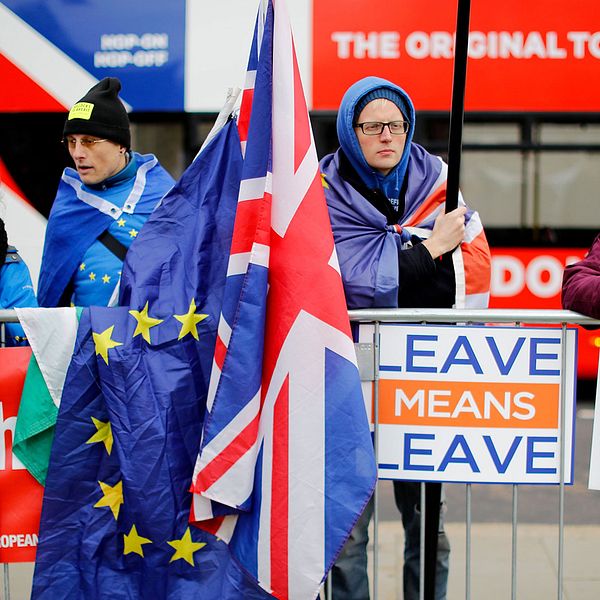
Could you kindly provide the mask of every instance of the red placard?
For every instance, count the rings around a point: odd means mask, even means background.
[[[561,298],[562,276],[566,265],[582,259],[588,250],[583,248],[492,248],[492,262],[490,308],[561,309]],[[600,345],[600,332],[579,328],[578,343],[578,376],[584,378],[596,378],[598,363],[598,349]]]
[[[12,453],[12,442],[18,409],[25,376],[31,354],[31,348],[0,348],[0,431],[2,435],[0,447],[0,562],[5,563],[35,561],[43,488],[29,473]]]
[[[595,0],[579,0],[568,5],[558,0],[505,0],[501,3],[483,0],[471,5],[470,43],[465,108],[469,111],[524,111],[599,112],[600,105],[600,20],[591,16],[598,12]],[[417,110],[450,110],[453,63],[453,38],[456,25],[457,0],[406,0],[381,4],[368,0],[313,0],[313,108],[319,110],[337,110],[344,91],[356,80],[369,75],[384,77],[400,85],[411,95]]]

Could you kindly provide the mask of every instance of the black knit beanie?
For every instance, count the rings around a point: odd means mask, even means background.
[[[356,123],[359,116],[362,111],[369,102],[377,99],[384,98],[394,103],[402,113],[405,119],[409,119],[410,113],[408,106],[401,94],[394,89],[383,87],[372,90],[359,99],[355,107],[354,114],[354,123]]]
[[[64,126],[63,135],[78,134],[87,134],[110,140],[124,146],[129,149],[131,145],[131,136],[127,111],[117,95],[121,88],[121,83],[116,77],[106,77],[90,89],[85,96],[78,101],[71,109]]]
[[[0,218],[0,269],[4,263],[6,257],[8,246],[8,241],[4,221]]]

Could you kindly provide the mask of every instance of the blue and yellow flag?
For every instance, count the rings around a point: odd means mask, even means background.
[[[225,278],[242,161],[236,125],[230,121],[195,160],[145,226],[132,248],[123,276],[122,301],[127,307],[109,308],[94,307],[84,310],[60,408],[45,491],[32,598],[39,600],[60,598],[84,600],[146,598],[260,599],[272,597],[256,585],[232,559],[227,544],[189,524],[190,484],[199,444]]]

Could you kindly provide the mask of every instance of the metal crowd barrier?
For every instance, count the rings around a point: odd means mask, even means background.
[[[359,355],[359,369],[373,373],[375,421],[377,425],[379,394],[379,323],[414,323],[508,324],[516,325],[531,324],[561,325],[561,348],[565,347],[567,325],[600,326],[600,320],[595,320],[571,311],[559,310],[524,310],[502,309],[472,310],[466,309],[369,309],[349,311],[350,321],[357,323],[367,323],[375,325],[372,353]],[[563,599],[564,559],[564,505],[565,499],[564,462],[565,428],[561,426],[559,517],[557,596],[559,600]],[[471,600],[471,527],[472,523],[471,484],[466,484],[466,537],[465,600]],[[511,600],[517,600],[517,529],[518,485],[513,485],[512,514],[511,585]],[[375,493],[373,552],[373,600],[379,600],[378,576],[379,572],[379,547],[378,531],[379,527],[378,494],[377,487]],[[18,321],[14,310],[0,310],[0,347],[4,347],[6,338],[5,323]],[[4,595],[5,600],[10,599],[9,576],[9,564],[3,563]],[[565,423],[565,383],[561,381],[561,424]],[[420,556],[425,556],[424,520],[422,518]],[[421,600],[425,600],[423,576],[421,578],[419,596]],[[562,378],[565,374],[566,353],[562,352]],[[377,427],[374,428],[375,451],[377,456],[378,444]],[[423,505],[425,484],[421,483],[421,501]],[[331,585],[325,595],[331,599]],[[425,514],[422,506],[421,515]]]
[[[520,326],[540,324],[561,326],[561,349],[566,348],[566,333],[568,325],[600,326],[600,320],[595,320],[575,312],[563,310],[488,309],[484,310],[454,309],[367,309],[349,311],[350,320],[355,323],[366,323],[374,325],[373,346],[371,353],[358,352],[359,369],[362,373],[371,371],[374,384],[374,441],[376,458],[378,454],[378,437],[377,430],[379,403],[379,328],[381,323],[428,324],[435,323],[463,324],[468,325],[499,324]],[[557,599],[561,600],[563,596],[564,564],[565,443],[565,401],[566,387],[564,383],[566,360],[566,352],[562,352],[560,410],[560,477],[559,490]],[[465,600],[471,600],[471,541],[472,507],[471,496],[472,484],[466,483],[466,517]],[[517,600],[517,530],[518,484],[511,484],[513,489],[512,504],[511,594],[511,600]],[[379,535],[378,492],[376,487],[373,526],[373,562],[372,585],[374,600],[379,600]],[[421,523],[420,556],[425,557],[424,512],[425,483],[421,483]],[[419,595],[420,600],[425,600],[423,569],[423,561],[421,561],[421,577]],[[330,585],[327,596],[331,599]]]

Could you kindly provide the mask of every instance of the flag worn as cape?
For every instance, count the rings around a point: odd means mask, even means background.
[[[426,239],[430,235],[437,216],[444,211],[446,195],[447,166],[440,158],[430,154],[417,144],[412,142],[408,166],[404,216],[399,226],[387,224],[385,216],[339,175],[339,152],[324,157],[321,163],[324,185],[349,308],[398,307],[399,272],[398,253],[403,244],[402,230]],[[481,221],[477,212],[468,208],[465,218],[465,240],[452,254],[456,283],[455,308],[487,308],[489,300],[490,270],[490,252]],[[466,204],[459,193],[459,207]]]
[[[244,162],[225,291],[207,403],[209,413],[204,423],[202,448],[196,465],[192,519],[202,526],[205,519],[227,539],[234,557],[273,595],[281,599],[312,600],[372,493],[376,479],[373,449],[364,406],[340,274],[288,17],[282,0],[266,3],[266,14],[259,13],[246,82],[254,82],[252,92],[245,91],[239,123],[248,123]],[[220,525],[214,518],[229,512]]]
[[[115,219],[120,217],[121,211],[112,213],[108,208],[104,208],[100,197],[85,189],[76,171],[68,167],[63,173],[47,226],[42,263],[38,287],[38,299],[40,306],[52,307],[57,305],[65,289],[85,252],[97,237],[104,232]],[[135,203],[135,212],[150,215],[164,194],[173,185],[173,180],[158,162],[155,156],[134,153],[138,166],[136,178],[129,197]]]
[[[198,448],[227,260],[241,170],[240,143],[234,122],[230,122],[194,161],[152,216],[134,243],[124,274],[122,292],[132,303],[127,307],[86,309],[82,315],[74,357],[69,368],[59,411],[44,497],[32,597],[36,600],[61,598],[69,600],[195,598],[211,600],[258,600],[270,597],[232,559],[227,544],[189,524],[191,475]]]

